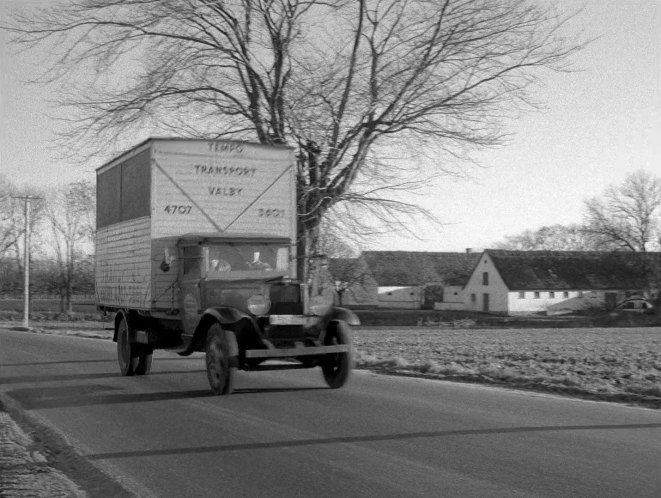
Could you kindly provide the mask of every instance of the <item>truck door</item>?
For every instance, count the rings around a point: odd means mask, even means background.
[[[182,321],[185,335],[191,336],[194,332],[199,322],[203,310],[201,300],[201,278],[203,262],[202,248],[198,245],[193,246],[185,246],[180,249],[180,256],[183,262],[180,266],[180,273],[179,309],[182,317]]]

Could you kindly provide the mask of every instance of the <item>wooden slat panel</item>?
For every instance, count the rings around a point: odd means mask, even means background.
[[[151,249],[150,218],[140,218],[135,220],[116,224],[97,230],[96,241],[96,294],[98,304],[108,306],[148,309],[151,298],[151,263],[150,259]]]

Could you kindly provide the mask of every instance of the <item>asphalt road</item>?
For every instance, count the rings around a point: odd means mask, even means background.
[[[185,359],[166,352],[156,352],[151,376],[124,378],[118,375],[114,345],[110,341],[0,330],[0,390],[35,418],[62,436],[96,466],[139,497],[371,496],[386,497],[419,496],[529,496],[661,496],[661,411],[477,386],[356,372],[349,386],[340,390],[327,389],[318,370],[239,372],[235,394],[223,398],[210,395],[200,354]]]

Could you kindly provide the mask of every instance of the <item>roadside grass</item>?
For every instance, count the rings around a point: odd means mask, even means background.
[[[633,403],[661,409],[661,328],[657,327],[635,328],[514,329],[468,329],[460,330],[417,328],[358,328],[353,332],[357,367],[388,374],[419,376],[431,378],[494,384],[541,391],[561,393],[593,399]]]

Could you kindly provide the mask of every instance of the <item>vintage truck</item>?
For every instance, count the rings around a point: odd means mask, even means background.
[[[114,316],[114,335],[121,375],[148,375],[154,349],[167,349],[183,355],[204,351],[208,381],[214,394],[231,394],[237,370],[321,367],[327,385],[337,389],[345,384],[352,370],[351,326],[360,323],[353,312],[333,305],[333,291],[315,279],[310,286],[296,280],[295,156],[291,148],[234,141],[151,138],[97,169],[97,216],[95,289],[98,308]]]

